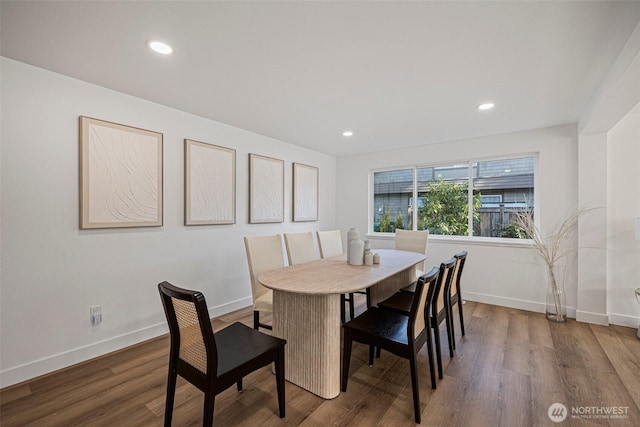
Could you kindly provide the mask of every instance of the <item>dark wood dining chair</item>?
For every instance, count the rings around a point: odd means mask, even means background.
[[[453,272],[457,261],[456,258],[451,258],[440,265],[439,274],[434,297],[429,309],[430,323],[434,333],[435,349],[438,368],[438,378],[443,379],[441,348],[439,329],[439,325],[445,320],[450,354],[450,358],[454,357],[454,352],[452,330],[451,310],[446,295],[449,295],[453,277]],[[395,312],[400,314],[407,315],[410,311],[414,294],[405,290],[397,293],[377,305],[382,309]]]
[[[421,423],[421,417],[418,378],[416,359],[417,354],[426,342],[428,354],[432,388],[436,388],[432,345],[430,337],[430,318],[427,314],[427,307],[432,303],[435,293],[439,271],[436,267],[418,279],[415,292],[410,311],[408,316],[388,310],[372,307],[359,316],[343,325],[344,333],[343,366],[341,388],[344,393],[347,389],[352,346],[353,341],[369,345],[369,361],[372,365],[374,347],[381,348],[398,356],[409,360],[413,395],[415,423]]]
[[[237,322],[214,334],[204,296],[200,292],[179,288],[165,281],[158,285],[159,290],[170,332],[170,349],[164,426],[171,427],[177,377],[179,375],[205,393],[204,402],[203,427],[213,426],[215,396],[236,383],[238,391],[242,391],[242,378],[264,366],[275,363],[275,374],[280,418],[285,418],[284,348],[286,340],[270,336]]]
[[[455,329],[453,326],[453,306],[457,303],[460,323],[461,335],[464,336],[465,334],[463,312],[463,301],[461,295],[461,279],[462,273],[467,257],[467,251],[463,251],[453,255],[457,262],[454,270],[448,305],[451,311],[450,315],[452,322],[452,329],[453,347],[455,351]]]

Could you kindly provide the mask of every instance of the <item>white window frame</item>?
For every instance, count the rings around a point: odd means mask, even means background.
[[[539,191],[539,180],[538,176],[539,164],[539,152],[530,152],[526,153],[517,153],[500,156],[479,157],[467,160],[455,160],[424,164],[379,168],[370,170],[369,181],[368,237],[395,238],[395,232],[378,232],[374,231],[374,180],[375,173],[411,169],[413,173],[412,197],[414,202],[418,200],[417,169],[468,163],[468,186],[469,190],[468,197],[468,236],[439,235],[430,235],[430,239],[449,241],[471,241],[477,243],[484,243],[503,244],[509,246],[529,245],[529,239],[520,239],[496,237],[478,236],[473,236],[473,164],[481,162],[517,159],[524,158],[533,158],[534,168],[534,195],[533,206],[536,213],[534,220],[539,227],[540,198]],[[415,231],[417,228],[417,209],[413,208],[411,222]]]

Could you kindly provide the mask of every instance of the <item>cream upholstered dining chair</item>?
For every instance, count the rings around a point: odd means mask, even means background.
[[[319,257],[315,245],[312,232],[306,232],[304,233],[284,233],[284,237],[289,265],[295,265],[317,260]]]
[[[319,245],[320,250],[320,254],[322,258],[326,258],[335,256],[343,254],[342,239],[340,229],[324,231],[317,231],[317,237]]]
[[[317,236],[320,249],[321,258],[327,258],[343,254],[341,233],[339,229],[334,230],[324,231],[317,231]],[[355,317],[355,304],[354,293],[349,293],[347,294],[341,294],[341,321],[343,324],[346,320],[346,312],[345,305],[349,304],[349,311],[351,320]],[[366,291],[359,291],[356,293],[366,294]]]
[[[411,231],[411,230],[395,229],[395,249],[414,252],[427,255],[428,237],[428,230]],[[424,271],[424,262],[418,266],[416,273],[416,277],[420,277]]]
[[[261,285],[257,278],[261,273],[278,268],[284,267],[284,258],[282,248],[282,239],[280,233],[272,236],[245,237],[244,240],[250,276],[253,301],[254,315],[254,329],[261,327],[271,330],[271,326],[260,322],[260,312],[266,312],[271,313],[273,310],[273,294],[271,290]]]

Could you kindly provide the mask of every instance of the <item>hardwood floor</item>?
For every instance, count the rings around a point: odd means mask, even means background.
[[[419,365],[422,426],[640,426],[640,344],[635,329],[614,326],[604,327],[573,321],[559,325],[548,322],[543,315],[495,306],[469,302],[464,305],[466,337],[460,336],[456,318],[457,352],[452,360],[443,352],[445,374],[436,391],[430,388],[425,345]],[[0,391],[0,422],[1,426],[161,426],[163,422],[169,339],[164,336]],[[289,383],[286,387],[286,419],[279,419],[275,391],[275,378],[268,367],[245,378],[243,394],[232,387],[217,397],[214,420],[215,425],[270,426],[414,426],[408,361],[384,352],[373,368],[368,366],[366,346],[354,343],[348,390],[333,400],[324,400]],[[179,378],[174,411],[174,426],[202,425],[202,393]],[[212,320],[215,331],[235,321],[252,325],[252,310],[248,308]],[[548,416],[549,405],[562,402],[570,413],[563,423],[553,423]],[[581,411],[581,418],[572,418],[571,409]],[[616,419],[602,411],[617,411]],[[358,313],[364,309],[364,300],[359,300]],[[446,349],[444,322],[441,335]]]

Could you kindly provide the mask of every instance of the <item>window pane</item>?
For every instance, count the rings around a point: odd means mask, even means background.
[[[534,184],[534,161],[532,157],[524,158],[479,162],[475,165],[473,173],[474,177],[473,182],[474,198],[479,196],[480,206],[475,210],[478,215],[474,215],[474,229],[473,234],[477,236],[522,238],[526,238],[513,223],[513,211],[528,211],[533,216]]]
[[[412,202],[413,188],[413,169],[405,169],[392,171],[374,172],[374,191],[373,216],[374,232],[394,232],[396,228],[409,229],[412,227],[409,214]]]
[[[418,201],[418,230],[428,229],[431,234],[446,235],[468,235],[468,192],[469,174],[468,163],[441,166],[420,168],[417,169]]]

